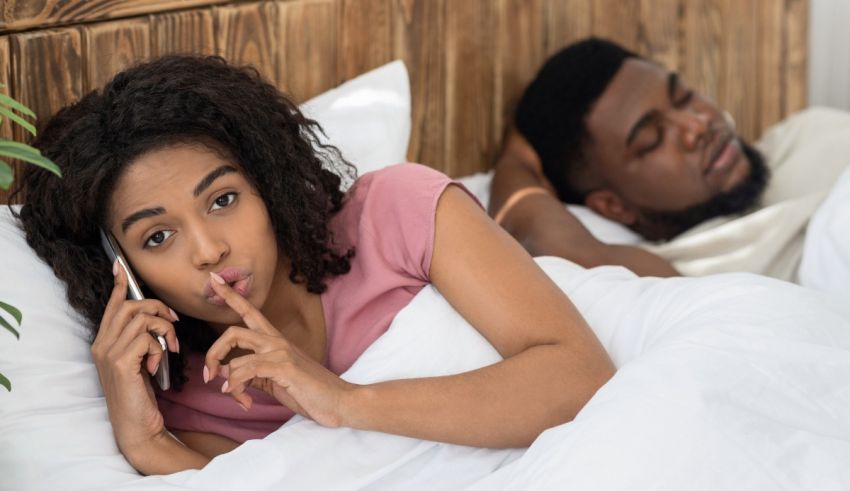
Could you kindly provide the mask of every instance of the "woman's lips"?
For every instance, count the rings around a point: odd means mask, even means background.
[[[239,268],[233,268],[231,267],[217,272],[233,290],[242,296],[247,298],[251,290],[253,275],[246,270]],[[207,302],[214,305],[225,305],[225,300],[214,292],[210,278],[204,288],[204,295]]]

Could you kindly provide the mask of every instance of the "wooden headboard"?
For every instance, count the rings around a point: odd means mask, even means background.
[[[170,52],[218,53],[233,62],[255,64],[266,77],[298,100],[304,100],[374,67],[400,57],[407,63],[412,82],[413,124],[408,158],[459,176],[490,168],[517,98],[546,57],[573,40],[592,35],[608,37],[680,71],[688,83],[712,97],[733,114],[744,137],[754,138],[767,126],[805,106],[808,0],[288,0],[262,1],[183,0],[0,0],[0,79],[12,96],[30,106],[44,122],[50,114],[106,82],[113,74],[132,63]],[[6,120],[0,128],[5,137],[13,134]],[[14,137],[24,139],[23,131],[15,127]]]

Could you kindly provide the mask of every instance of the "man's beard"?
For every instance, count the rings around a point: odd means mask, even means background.
[[[651,241],[668,240],[704,221],[715,217],[738,214],[748,211],[759,205],[762,195],[770,177],[770,171],[763,156],[753,147],[741,141],[741,147],[750,164],[750,173],[746,179],[727,192],[720,193],[707,201],[679,211],[661,211],[641,209],[639,219],[632,228],[646,239]]]

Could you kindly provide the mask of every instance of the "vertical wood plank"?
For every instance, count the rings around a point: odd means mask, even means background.
[[[12,96],[12,91],[9,85],[10,73],[10,64],[9,41],[7,36],[0,36],[0,82],[4,86],[0,89],[0,93]],[[4,118],[0,125],[0,138],[9,139],[13,138],[11,123],[8,118]],[[10,193],[0,188],[0,206],[6,204]],[[13,168],[14,178],[18,178],[19,172],[14,162],[7,158],[2,159]]]
[[[758,64],[758,94],[757,101],[759,109],[757,128],[759,134],[767,127],[779,121],[783,116],[783,82],[784,76],[783,55],[783,23],[784,6],[782,2],[774,1],[760,1],[757,6],[759,23],[758,34],[759,41]]]
[[[497,39],[495,60],[493,137],[496,142],[501,142],[505,129],[512,124],[513,113],[524,88],[534,77],[537,71],[546,59],[546,0],[497,0],[496,5],[497,26],[495,35]]]
[[[317,0],[306,2],[281,1],[277,3],[278,19],[278,59],[276,64],[278,68],[277,78],[280,87],[298,102],[302,102],[335,86],[337,79],[336,67],[337,57],[337,3],[333,0]]]
[[[682,47],[683,57],[681,65],[681,71],[687,84],[712,99],[717,100],[720,86],[721,54],[721,40],[723,29],[720,12],[716,1],[710,0],[690,0],[683,3],[684,14]]]
[[[221,7],[215,7],[213,12],[216,29],[216,53],[236,65],[253,65],[268,82],[277,85],[278,36],[276,32],[276,22],[268,22],[276,17],[276,7],[274,3],[261,2]]]
[[[549,0],[547,6],[546,47],[547,55],[551,55],[577,40],[585,38],[591,35],[593,31],[593,0]]]
[[[637,20],[640,14],[640,3],[636,1],[608,0],[596,0],[594,4],[593,29],[593,36],[606,38],[619,44],[631,50],[636,50],[638,46],[638,25]]]
[[[495,10],[491,0],[466,0],[452,3],[452,8],[446,11],[446,53],[447,114],[446,127],[446,172],[453,176],[459,176],[481,171],[492,166],[497,143],[493,137],[492,121],[494,92],[493,74]]]
[[[637,35],[637,52],[646,57],[657,62],[670,70],[677,71],[681,69],[680,50],[680,35],[683,0],[640,0]]]
[[[399,0],[394,3],[393,24],[393,57],[400,58],[405,62],[411,81],[412,124],[408,155],[409,161],[420,162],[445,171],[445,159],[444,144],[445,140],[446,102],[446,61],[445,18],[446,0]]]
[[[148,18],[132,19],[84,26],[80,27],[83,43],[83,66],[85,70],[83,81],[84,92],[100,88],[116,74],[127,67],[150,58],[150,26]]]
[[[79,99],[83,93],[82,47],[80,32],[76,29],[50,30],[10,35],[11,70],[10,81],[15,99],[31,108],[38,118],[38,127],[42,127],[53,114],[63,107]],[[16,125],[13,129],[14,138],[18,141],[31,142],[30,135]]]
[[[757,71],[758,63],[758,29],[756,5],[753,1],[742,2],[738,0],[721,0],[720,5],[722,10],[723,30],[721,53],[721,74],[719,82],[719,105],[729,111],[736,120],[738,133],[747,140],[752,140],[758,134],[758,95],[757,91],[758,75]]]
[[[0,36],[0,83],[4,86],[0,89],[0,93],[13,96],[12,88],[10,86],[10,49],[8,36]],[[12,139],[12,129],[11,123],[8,118],[4,118],[0,124],[0,138]],[[0,203],[5,202],[3,199]]]
[[[786,0],[785,25],[785,72],[783,116],[789,115],[806,107],[807,97],[807,46],[809,2],[805,0]]]
[[[212,11],[208,9],[172,13],[152,15],[149,17],[151,25],[151,56],[156,57],[168,54],[215,54],[216,50],[214,26]]]
[[[337,55],[338,55],[337,70],[338,82],[342,82],[388,62],[392,60],[392,7],[391,0],[339,0],[340,8],[340,18]]]

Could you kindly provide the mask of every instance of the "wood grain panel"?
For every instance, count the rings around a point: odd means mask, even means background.
[[[758,17],[759,21],[758,34],[759,41],[758,64],[758,79],[757,84],[759,88],[757,100],[758,106],[758,127],[760,131],[783,118],[783,96],[782,89],[784,74],[783,55],[783,39],[784,3],[773,1],[767,2],[761,1],[758,5]]]
[[[0,36],[0,82],[5,86],[0,89],[0,93],[12,96],[12,92],[9,86],[10,64],[9,41],[7,36]],[[4,118],[0,125],[0,138],[9,139],[13,138],[11,122],[6,118]],[[0,206],[5,205],[7,201],[9,193],[0,188]],[[7,158],[2,159],[12,166],[15,177],[19,175],[14,162]]]
[[[261,2],[248,4],[213,8],[216,25],[216,53],[232,63],[253,65],[270,83],[277,84],[278,38],[276,18],[276,7],[274,3]]]
[[[83,42],[84,70],[83,87],[85,92],[99,88],[106,84],[115,74],[128,67],[142,61],[150,58],[150,25],[147,17],[137,19],[95,24],[80,27]]]
[[[59,25],[134,16],[151,13],[209,5],[228,3],[228,0],[4,0],[0,5],[0,31],[14,31],[38,27],[42,28]]]
[[[61,108],[79,99],[83,93],[82,45],[79,31],[74,29],[48,30],[11,35],[9,39],[12,65],[10,80],[14,98],[31,108],[38,118],[37,127],[42,127],[49,117]],[[16,141],[31,142],[29,134],[16,125],[13,132]]]
[[[320,0],[307,2],[277,2],[278,20],[278,43],[277,78],[280,87],[297,101],[302,102],[335,86],[337,78],[336,70],[337,56],[337,4],[335,0]]]
[[[594,11],[592,31],[594,36],[606,38],[633,50],[637,48],[638,40],[638,22],[640,11],[640,2],[636,1],[608,0],[595,0],[594,5]]]
[[[636,48],[638,53],[655,61],[672,70],[681,70],[680,52],[681,25],[683,10],[683,0],[640,0]]]
[[[681,69],[685,82],[690,86],[711,98],[717,99],[720,87],[721,51],[721,41],[723,29],[721,14],[716,1],[708,0],[690,0],[683,3],[683,59],[681,65]]]
[[[151,55],[155,57],[167,54],[215,54],[216,50],[213,16],[210,9],[200,9],[182,12],[154,15],[150,15],[151,31]]]
[[[758,34],[757,11],[755,2],[742,2],[738,0],[724,0],[720,4],[723,28],[721,51],[721,71],[719,85],[718,101],[722,107],[731,113],[736,120],[738,133],[750,141],[758,136],[758,105],[757,101],[758,65]]]
[[[491,168],[498,142],[494,137],[492,118],[494,107],[494,35],[495,13],[493,1],[488,0],[467,0],[452,3],[452,8],[446,11],[446,63],[447,103],[445,172],[453,176],[460,176]]]
[[[10,49],[8,36],[0,36],[0,82],[3,86],[0,90],[3,94],[12,96],[12,89],[10,86]],[[12,138],[11,122],[7,118],[3,118],[2,122],[0,122],[0,138],[4,138],[8,139]],[[6,200],[0,200],[1,204]]]
[[[546,24],[547,4],[546,0],[496,0],[497,17],[495,69],[496,75],[494,79],[495,87],[493,132],[495,140],[500,142],[506,127],[510,126],[516,106],[524,88],[534,77],[537,71],[546,59]]]
[[[445,158],[446,85],[445,70],[446,65],[445,26],[445,16],[446,0],[397,0],[395,4],[393,28],[394,35],[393,58],[400,58],[405,62],[411,82],[412,128],[407,158],[412,161],[424,163],[438,168],[442,166]]]
[[[593,20],[593,0],[548,0],[547,7],[546,48],[547,54],[551,55],[577,40],[590,36],[592,32]]]
[[[786,0],[785,25],[785,64],[784,100],[783,115],[789,115],[804,108],[807,102],[807,66],[808,6],[808,0]]]
[[[83,93],[82,46],[80,32],[76,29],[49,30],[10,35],[10,44],[12,59],[11,81],[15,98],[32,109],[38,117],[41,125],[50,116],[64,106],[79,99]]]
[[[392,60],[392,0],[338,0],[340,7],[340,18],[337,53],[338,57],[337,70],[338,82],[342,82],[388,62]]]

